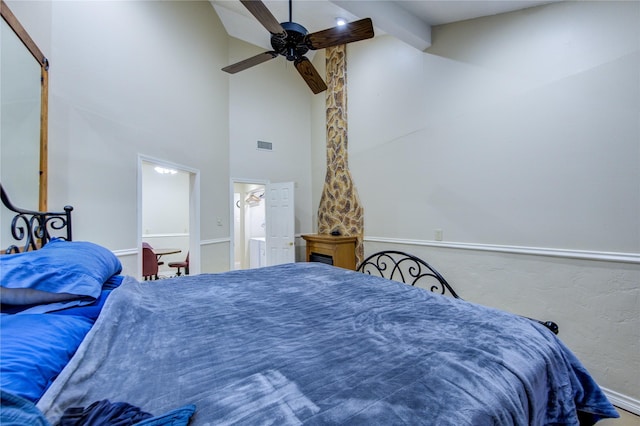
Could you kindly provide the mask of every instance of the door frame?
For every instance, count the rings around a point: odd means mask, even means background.
[[[234,200],[235,186],[236,183],[241,184],[249,184],[262,185],[266,187],[270,184],[269,180],[241,178],[232,178],[230,180],[230,217],[230,242],[229,246],[230,250],[229,255],[229,269],[234,271],[235,265],[235,233],[234,212],[235,204]]]
[[[162,167],[175,169],[189,174],[189,267],[191,275],[198,275],[201,271],[200,230],[200,170],[173,162],[142,154],[138,154],[137,175],[137,233],[138,269],[137,276],[142,276],[142,195],[143,191],[142,172],[142,163],[144,162],[156,164]]]

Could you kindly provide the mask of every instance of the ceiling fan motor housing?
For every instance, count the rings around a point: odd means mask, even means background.
[[[308,32],[303,26],[294,22],[284,22],[280,24],[286,32],[284,37],[280,34],[273,34],[271,38],[271,45],[274,50],[281,55],[286,57],[286,60],[293,61],[299,58],[309,51],[309,47],[305,44],[304,39]]]

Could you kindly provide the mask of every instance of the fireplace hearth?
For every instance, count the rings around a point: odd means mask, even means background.
[[[320,262],[343,268],[354,270],[356,269],[356,257],[355,253],[356,237],[344,236],[335,236],[328,234],[311,234],[301,236],[306,242],[306,260],[309,262]]]

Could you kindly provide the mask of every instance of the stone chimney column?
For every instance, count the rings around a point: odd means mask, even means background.
[[[327,82],[326,101],[327,168],[324,186],[318,211],[318,234],[329,234],[337,230],[341,236],[356,236],[356,263],[359,264],[364,259],[363,236],[363,209],[360,203],[356,188],[348,168],[347,125],[347,74],[346,45],[326,48],[326,78]]]

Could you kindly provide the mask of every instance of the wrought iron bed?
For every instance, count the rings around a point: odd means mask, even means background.
[[[400,251],[388,250],[375,253],[369,256],[358,266],[357,271],[371,275],[378,276],[392,280],[399,281],[415,287],[417,283],[421,287],[427,288],[432,292],[452,297],[457,299],[461,299],[442,275],[425,261],[413,255]],[[529,318],[540,323],[550,329],[554,334],[558,334],[559,328],[555,322],[551,321],[543,321]]]
[[[162,280],[152,284],[119,275],[121,264],[109,249],[87,242],[50,241],[58,233],[71,240],[71,207],[63,213],[37,212],[15,208],[2,190],[2,203],[16,214],[11,228],[28,252],[0,257],[17,275],[3,284],[18,282],[43,268],[19,263],[22,259],[43,254],[49,268],[61,275],[46,280],[48,285],[68,284],[68,271],[85,276],[99,271],[97,304],[67,308],[73,312],[44,311],[30,314],[2,315],[2,367],[15,358],[19,377],[27,382],[4,387],[1,413],[8,412],[3,398],[7,391],[22,398],[15,411],[56,423],[68,407],[84,407],[107,398],[127,402],[152,413],[171,413],[188,408],[194,425],[244,420],[248,423],[272,423],[276,417],[284,424],[319,423],[414,423],[448,425],[497,423],[540,424],[592,424],[601,418],[619,416],[609,401],[572,353],[552,334],[528,319],[463,301],[436,270],[417,257],[400,252],[385,251],[364,260],[358,273],[317,263],[302,262],[257,269]],[[425,279],[435,280],[428,288],[453,297],[431,297],[423,291],[375,277],[376,274],[414,285]],[[21,374],[51,363],[51,357],[62,358],[50,375],[33,384],[36,374]],[[175,299],[176,280],[180,280],[181,298]],[[14,345],[7,345],[6,333],[10,332]],[[25,336],[32,336],[25,352]],[[62,288],[60,293],[77,294]]]
[[[53,238],[62,238],[68,241],[72,241],[71,213],[74,207],[68,205],[63,208],[64,212],[44,212],[28,210],[14,206],[10,200],[1,183],[0,185],[0,196],[2,203],[7,209],[16,214],[11,221],[11,235],[15,241],[4,250],[6,254],[35,250],[45,245]]]

